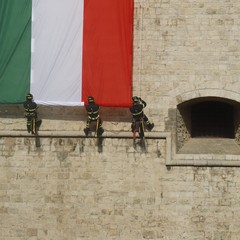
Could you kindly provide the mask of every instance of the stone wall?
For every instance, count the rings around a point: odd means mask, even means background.
[[[240,233],[240,206],[239,202],[240,192],[239,184],[240,178],[239,167],[206,167],[178,166],[166,167],[167,152],[166,139],[147,139],[147,153],[133,148],[131,138],[103,138],[103,153],[98,153],[95,140],[91,138],[53,137],[46,138],[41,137],[41,148],[36,148],[32,137],[0,137],[0,240],[7,240],[131,240],[152,239],[177,240],[217,240],[224,239],[238,240]],[[176,105],[195,98],[209,96],[231,99],[240,103],[240,60],[239,48],[240,26],[239,22],[240,4],[237,0],[218,1],[170,0],[134,0],[134,21],[133,94],[140,96],[148,103],[145,112],[155,124],[154,132],[169,132],[172,137],[174,153],[176,145]],[[39,113],[43,121],[40,131],[67,131],[82,132],[85,125],[86,115],[84,108],[51,107],[40,106]],[[105,131],[129,132],[131,117],[127,108],[101,108]],[[0,105],[0,131],[25,131],[25,122],[22,106],[11,105]],[[190,156],[186,154],[182,156],[190,161],[196,158],[200,163],[202,155]],[[221,164],[221,154],[216,159]]]
[[[0,153],[1,157],[0,166],[0,239],[23,240],[29,239],[44,240],[79,240],[87,239],[91,240],[120,239],[167,239],[239,239],[240,223],[239,201],[240,193],[238,185],[240,178],[239,170],[233,168],[187,167],[178,167],[166,168],[165,163],[166,149],[165,140],[147,140],[148,153],[142,153],[139,149],[133,150],[131,139],[104,139],[103,146],[103,153],[99,154],[96,148],[96,139],[58,138],[41,138],[42,147],[37,150],[34,145],[34,138],[9,138],[1,137],[0,142]]]

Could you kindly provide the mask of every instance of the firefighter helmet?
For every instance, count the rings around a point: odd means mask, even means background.
[[[94,102],[94,98],[91,96],[89,96],[88,99],[88,103],[93,103]]]
[[[27,93],[26,99],[28,100],[32,100],[33,98],[33,96],[30,92],[28,95]]]
[[[139,100],[137,96],[136,96],[132,97],[132,99],[133,103],[137,103]]]

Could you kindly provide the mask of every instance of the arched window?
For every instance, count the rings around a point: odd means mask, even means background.
[[[177,106],[177,139],[176,146],[178,151],[191,139],[209,138],[234,139],[236,144],[240,145],[240,103],[229,99],[213,97],[202,97],[200,98],[196,98],[182,103]]]
[[[194,98],[183,102],[177,105],[176,114],[176,135],[172,134],[173,152],[173,156],[169,159],[168,165],[179,166],[236,166],[240,167],[240,102],[228,98],[218,97],[206,97]]]
[[[209,101],[205,101],[198,103],[192,104],[191,109],[191,137],[211,137],[230,138],[234,138],[234,109],[233,105],[224,102],[216,101],[211,101],[207,100]]]

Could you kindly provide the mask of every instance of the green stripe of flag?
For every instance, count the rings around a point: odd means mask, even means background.
[[[30,87],[30,72],[31,50],[31,16],[32,0],[1,0],[0,3],[0,103],[19,103],[24,101],[26,95],[29,91]]]

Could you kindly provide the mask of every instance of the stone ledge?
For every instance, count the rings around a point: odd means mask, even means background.
[[[82,131],[39,131],[38,136],[38,137],[49,138],[95,138],[95,136],[91,136],[87,137],[85,135]],[[172,148],[171,132],[145,132],[145,138],[148,139],[165,139],[166,141],[166,165],[171,162]],[[133,136],[131,132],[119,131],[105,131],[102,137],[103,138],[124,138],[129,139],[133,138]],[[3,137],[30,137],[34,139],[35,135],[30,134],[25,131],[0,131],[0,138]]]
[[[38,133],[38,137],[73,137],[86,138],[85,134],[81,131],[39,131]],[[131,132],[121,131],[105,131],[102,137],[105,138],[132,138],[133,136]],[[0,131],[0,137],[35,137],[35,135],[30,134],[25,131]],[[170,137],[171,136],[169,132],[145,132],[145,138],[152,139],[165,139]],[[93,134],[88,136],[88,138],[96,138]]]
[[[173,160],[170,165],[179,166],[203,166],[230,167],[240,167],[240,155],[228,155],[208,154],[176,154]]]
[[[180,151],[176,153],[176,147],[173,142],[172,155],[169,162],[167,162],[167,166],[185,166],[220,167],[240,167],[240,152],[237,145],[233,139],[212,139],[191,139],[195,141],[189,141],[184,148]],[[229,149],[227,151],[223,151],[224,147]],[[214,144],[212,144],[212,141],[217,142]],[[220,146],[217,146],[219,142]],[[208,147],[205,149],[204,151],[204,147]]]

